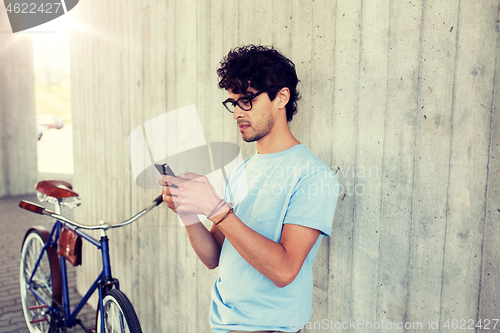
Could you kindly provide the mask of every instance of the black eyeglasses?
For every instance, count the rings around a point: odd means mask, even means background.
[[[250,111],[252,108],[252,99],[253,99],[265,91],[260,91],[260,92],[250,95],[251,96],[242,97],[235,101],[231,99],[228,99],[223,102],[222,103],[227,110],[231,113],[234,113],[234,111],[237,104],[241,110],[246,111]]]

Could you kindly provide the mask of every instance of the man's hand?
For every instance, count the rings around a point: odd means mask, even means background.
[[[190,173],[174,176],[162,176],[159,181],[159,184],[165,186],[162,188],[163,200],[171,210],[177,213],[182,217],[187,215],[198,214],[202,214],[208,216],[214,216],[226,212],[229,208],[217,194],[215,190],[206,177]],[[172,185],[178,186],[174,188]]]
[[[218,196],[206,177],[201,176],[191,173],[175,177],[169,176],[162,176],[158,183],[163,186],[162,190],[163,200],[171,210],[177,213],[181,219],[185,227],[191,244],[200,259],[208,268],[212,269],[218,266],[219,261],[220,251],[224,237],[214,224],[211,228],[215,231],[208,231],[206,227],[201,224],[197,214],[210,214],[210,210],[220,202],[224,203]]]

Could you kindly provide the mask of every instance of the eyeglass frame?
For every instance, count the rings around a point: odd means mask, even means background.
[[[264,92],[264,90],[259,92],[251,95],[247,97],[242,97],[238,99],[235,101],[229,98],[222,102],[222,103],[228,112],[233,113],[236,108],[237,104],[239,108],[244,111],[248,111],[252,110],[253,107],[252,100]],[[238,102],[242,100],[248,100],[249,104],[250,104],[250,108],[248,109],[243,108]],[[234,110],[230,110],[227,104],[230,103],[233,105]]]

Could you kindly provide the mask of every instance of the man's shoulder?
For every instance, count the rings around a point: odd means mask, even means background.
[[[321,159],[315,154],[306,146],[302,145],[301,149],[296,152],[297,159],[297,163],[304,169],[303,176],[309,175],[313,175],[318,173],[325,174],[333,174],[331,168]]]

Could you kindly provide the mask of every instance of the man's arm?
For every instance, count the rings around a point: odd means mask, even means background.
[[[270,280],[278,287],[284,287],[293,281],[300,270],[305,259],[318,238],[320,234],[319,230],[292,224],[284,224],[280,242],[275,242],[256,232],[247,226],[234,214],[230,214],[221,222],[211,229],[218,228],[227,239],[244,259],[253,267]],[[225,213],[218,216],[215,216],[211,219],[216,222],[225,215]]]
[[[210,231],[200,222],[192,224],[186,226],[187,234],[193,249],[200,259],[209,269],[213,269],[217,267],[219,263],[220,252],[222,247],[222,243],[224,239],[224,236],[214,225]]]
[[[175,206],[173,198],[167,188],[162,189],[163,200],[171,210],[178,214],[185,226],[187,234],[194,251],[200,259],[209,269],[213,269],[218,266],[220,253],[224,239],[224,236],[218,228],[214,224],[210,231],[201,223],[196,214],[188,214],[178,213]]]

